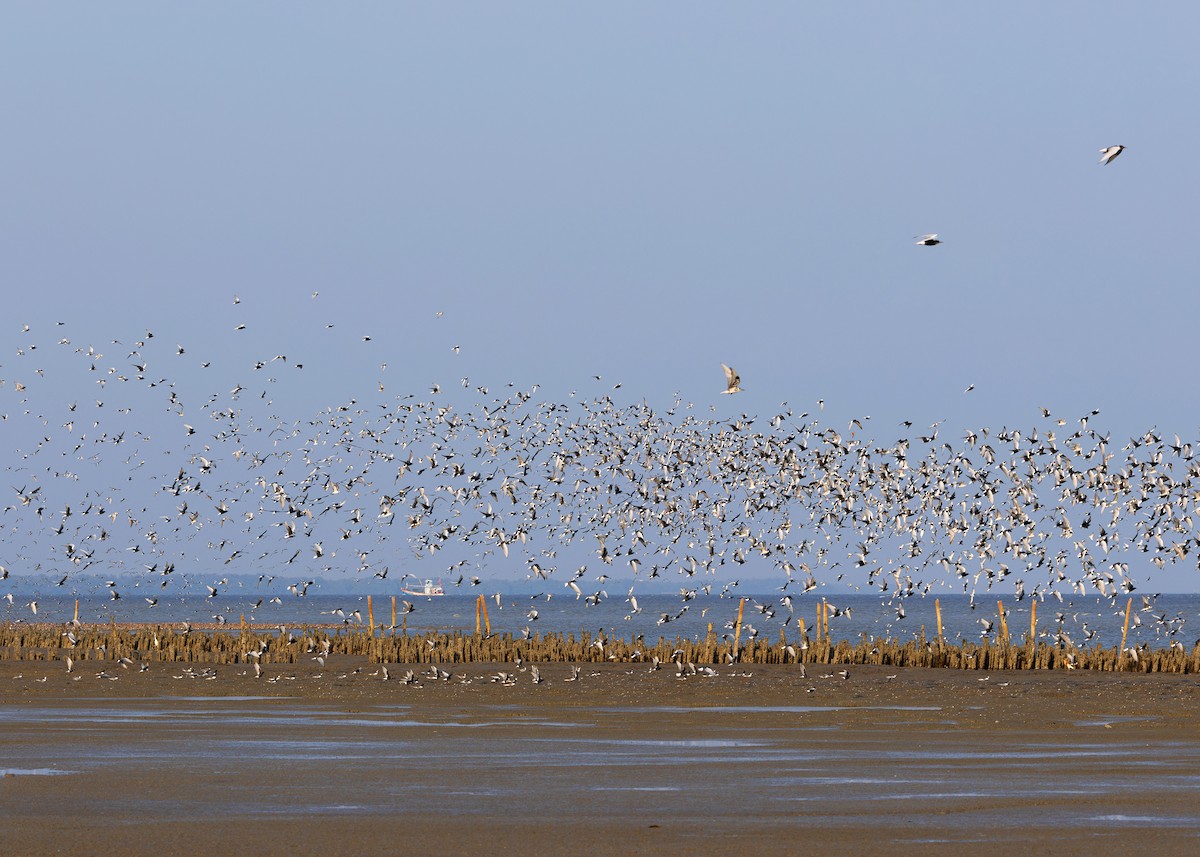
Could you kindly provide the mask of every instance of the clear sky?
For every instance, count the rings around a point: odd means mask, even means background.
[[[259,383],[252,362],[281,353],[306,365],[302,375],[278,373],[276,397],[294,418],[377,389],[426,395],[433,384],[534,385],[551,401],[575,391],[667,407],[677,394],[703,412],[772,414],[784,400],[839,427],[870,415],[867,433],[892,440],[901,420],[972,427],[1032,425],[1044,406],[1070,423],[1098,408],[1091,425],[1121,438],[1151,429],[1200,440],[1190,382],[1195,352],[1198,192],[1195,34],[1200,31],[1200,7],[1186,3],[880,3],[155,4],[7,4],[0,16],[0,275],[7,305],[0,326],[0,377],[13,377],[22,336],[37,335],[48,378],[67,352],[49,347],[61,337],[115,352],[146,333],[187,350],[171,377],[204,390]],[[723,398],[722,361],[741,373],[744,394]],[[1120,144],[1128,150],[1101,167],[1100,148]],[[945,243],[919,248],[914,238],[933,231]],[[1169,583],[1194,588],[1194,566]]]

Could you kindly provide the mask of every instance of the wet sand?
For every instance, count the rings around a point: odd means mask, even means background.
[[[69,677],[61,663],[0,661],[0,853],[10,855],[93,854],[139,855],[393,853],[441,855],[752,854],[959,855],[994,845],[1062,855],[1115,853],[1134,847],[1154,853],[1200,853],[1200,684],[1195,676],[1046,671],[992,672],[856,667],[845,680],[833,668],[809,667],[807,680],[793,667],[724,667],[717,677],[676,678],[673,665],[653,673],[645,664],[585,665],[577,682],[566,664],[544,664],[539,686],[523,671],[512,687],[490,680],[503,665],[467,664],[449,680],[402,684],[403,667],[391,667],[388,682],[364,659],[334,656],[328,663],[269,668],[259,681],[243,666],[218,666],[211,680],[206,665],[154,664],[144,673],[93,663]]]

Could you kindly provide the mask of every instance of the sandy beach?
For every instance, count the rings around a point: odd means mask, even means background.
[[[524,854],[964,854],[991,843],[1063,855],[1116,853],[1133,846],[1159,853],[1195,853],[1200,847],[1200,685],[1193,676],[1047,671],[993,672],[857,667],[844,679],[834,667],[809,667],[807,679],[793,666],[725,667],[716,676],[677,678],[673,665],[654,672],[646,664],[588,664],[574,682],[570,664],[541,664],[542,684],[510,665],[462,664],[442,681],[421,666],[416,685],[400,681],[408,668],[390,665],[386,682],[378,665],[346,655],[325,663],[271,668],[257,681],[246,667],[155,663],[146,672],[93,663],[69,676],[60,663],[0,661],[0,848],[6,855],[113,854],[136,855],[390,853],[442,855]],[[516,675],[512,685],[494,679],[501,669]]]

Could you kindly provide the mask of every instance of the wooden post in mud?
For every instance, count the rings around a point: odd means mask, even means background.
[[[735,636],[732,653],[732,657],[735,662],[738,660],[738,655],[741,627],[743,619],[744,607],[746,598],[742,597],[739,603],[738,613],[735,628]]]
[[[392,638],[395,636],[396,624],[396,597],[394,594],[391,598],[391,626],[390,624]]]
[[[937,627],[937,637],[939,644],[943,643],[943,624],[940,603],[940,599],[935,599],[935,608]]]
[[[1036,641],[1036,628],[1037,606],[1037,602],[1035,598],[1031,603],[1031,613],[1029,639],[1028,641],[1032,643]]]
[[[480,605],[482,609],[482,615],[485,635],[491,637],[490,624],[490,620],[485,599],[482,595],[480,598]]]
[[[75,599],[74,616],[72,622],[73,626],[78,626],[79,618],[79,600]]]
[[[1121,642],[1121,647],[1118,653],[1117,662],[1118,668],[1123,660],[1126,644],[1127,634],[1130,622],[1133,599],[1130,597],[1127,604],[1127,608],[1125,612],[1125,616]]]
[[[375,634],[375,626],[373,612],[372,596],[368,593],[367,597],[368,617],[371,637],[374,638]]]
[[[475,632],[478,636],[481,632],[482,624],[482,613],[483,595],[479,595],[476,600],[475,609]]]
[[[998,600],[998,613],[1001,629],[1001,639],[1007,644],[1009,641],[1009,630],[1007,624],[1006,613],[1004,607],[1003,602]]]

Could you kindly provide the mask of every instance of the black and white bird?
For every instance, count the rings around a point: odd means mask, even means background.
[[[937,233],[932,233],[916,237],[917,239],[914,244],[922,246],[934,246],[942,243]]]
[[[1124,145],[1108,146],[1100,150],[1102,156],[1099,162],[1102,166],[1109,163],[1122,153],[1125,148]]]

